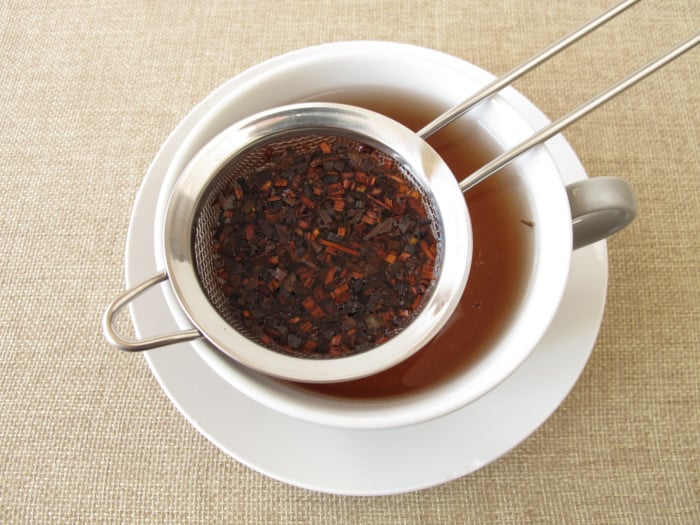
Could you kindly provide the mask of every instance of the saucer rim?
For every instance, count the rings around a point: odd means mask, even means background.
[[[289,484],[316,491],[350,495],[387,495],[429,488],[469,474],[496,460],[519,444],[549,418],[575,385],[592,351],[602,319],[607,285],[607,244],[603,241],[574,253],[577,261],[590,259],[596,265],[599,281],[595,284],[599,287],[598,308],[579,315],[592,325],[586,332],[590,342],[583,343],[567,357],[570,362],[574,356],[579,360],[568,370],[569,378],[559,387],[556,399],[549,398],[548,407],[535,417],[531,414],[518,420],[519,431],[510,433],[497,452],[477,457],[473,450],[469,459],[461,458],[461,466],[445,465],[441,476],[420,476],[365,486],[332,485],[335,478],[320,481],[308,478],[303,469],[290,471],[288,464],[270,465],[230,444],[230,437],[218,433],[227,421],[212,421],[212,415],[191,410],[192,403],[212,403],[202,391],[196,392],[187,384],[189,369],[183,374],[178,362],[181,356],[188,358],[208,376],[204,386],[224,390],[232,394],[228,401],[238,402],[243,409],[253,411],[257,420],[271,421],[282,428],[333,436],[342,440],[345,436],[362,437],[367,443],[408,432],[412,436],[435,433],[436,429],[458,422],[474,410],[483,410],[501,390],[516,381],[532,359],[542,359],[544,350],[539,346],[517,372],[493,391],[461,410],[434,420],[400,429],[368,430],[336,429],[289,418],[259,404],[237,391],[206,364],[188,343],[151,351],[145,358],[164,392],[186,419],[201,433],[225,453],[256,471]],[[186,128],[203,108],[197,105],[178,125],[164,142],[149,168],[137,195],[130,219],[126,250],[126,281],[129,286],[157,270],[155,255],[148,250],[156,245],[152,228],[144,227],[142,217],[151,213],[155,221],[155,211],[148,198],[154,193],[157,200],[159,187],[156,181],[159,164],[174,152],[186,133]],[[569,183],[586,174],[568,143],[562,138],[547,147]],[[137,335],[141,336],[157,328],[148,321],[153,312],[146,302],[131,304],[131,316]],[[162,330],[177,329],[177,323],[172,318],[164,320]],[[572,260],[571,280],[581,273]],[[223,412],[214,417],[221,418],[230,407],[228,402],[219,407]],[[572,350],[547,348],[548,352],[568,353]],[[158,299],[162,294],[151,292],[151,302]]]

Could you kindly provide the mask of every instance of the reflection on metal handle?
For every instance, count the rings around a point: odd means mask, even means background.
[[[126,339],[117,334],[114,328],[114,319],[117,313],[128,303],[149,288],[166,280],[168,276],[166,272],[162,271],[120,295],[109,305],[104,314],[102,326],[104,335],[108,342],[119,349],[132,352],[147,350],[171,344],[192,340],[201,336],[200,332],[195,329],[185,330],[169,334],[138,340]]]

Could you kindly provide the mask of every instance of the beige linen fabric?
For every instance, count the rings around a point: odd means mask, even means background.
[[[700,50],[695,50],[565,133],[591,176],[614,174],[626,178],[638,193],[641,213],[632,226],[609,241],[610,293],[600,336],[583,376],[560,408],[536,433],[509,454],[472,475],[429,490],[389,497],[357,498],[319,494],[273,481],[226,456],[188,424],[162,393],[142,357],[120,353],[106,344],[98,326],[104,305],[123,289],[125,236],[132,205],[147,166],[168,134],[195,104],[228,78],[267,58],[312,44],[349,39],[382,39],[420,44],[462,57],[499,74],[612,4],[604,0],[470,0],[338,0],[170,2],[165,1],[53,2],[8,1],[0,3],[0,292],[0,523],[174,522],[179,523],[700,523],[700,145]],[[700,3],[696,0],[648,0],[515,85],[554,117],[638,65],[700,29]]]

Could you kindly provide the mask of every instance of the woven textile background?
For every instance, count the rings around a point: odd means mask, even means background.
[[[105,305],[124,288],[124,251],[129,214],[144,173],[163,140],[194,105],[224,81],[264,59],[313,44],[350,39],[377,39],[413,43],[460,56],[498,75],[612,4],[605,0],[468,0],[313,0],[176,2],[160,1],[5,1],[0,4],[0,372],[0,523],[95,523],[110,522],[241,523],[700,523],[700,52],[698,48],[564,133],[591,176],[614,174],[626,178],[639,194],[640,214],[632,225],[609,241],[610,279],[606,311],[598,342],[580,380],[555,414],[518,448],[470,476],[425,491],[386,497],[342,497],[308,491],[270,479],[229,458],[190,426],[163,394],[142,356],[122,354],[104,342],[99,321]],[[700,3],[696,0],[647,0],[515,85],[553,118],[700,28]]]

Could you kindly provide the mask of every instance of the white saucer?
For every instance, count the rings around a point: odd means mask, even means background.
[[[525,439],[542,424],[561,403],[577,380],[588,359],[596,339],[603,313],[607,283],[607,251],[605,241],[574,252],[570,276],[560,309],[550,329],[531,356],[512,376],[490,393],[459,411],[423,424],[391,430],[341,430],[300,421],[268,409],[243,395],[223,379],[204,362],[190,344],[182,344],[146,352],[146,359],[165,393],[190,423],[220,449],[242,463],[268,476],[296,486],[328,493],[360,495],[384,495],[418,490],[450,481],[471,473],[495,460]],[[138,194],[131,217],[126,253],[126,280],[129,287],[157,272],[155,249],[161,241],[154,236],[156,206],[167,165],[186,134],[212,101],[224,93],[224,85],[190,113],[166,140],[150,167]],[[164,297],[162,287],[149,291],[131,305],[131,314],[136,333],[142,337],[178,329]],[[568,184],[586,176],[570,145],[558,137],[547,145]]]

